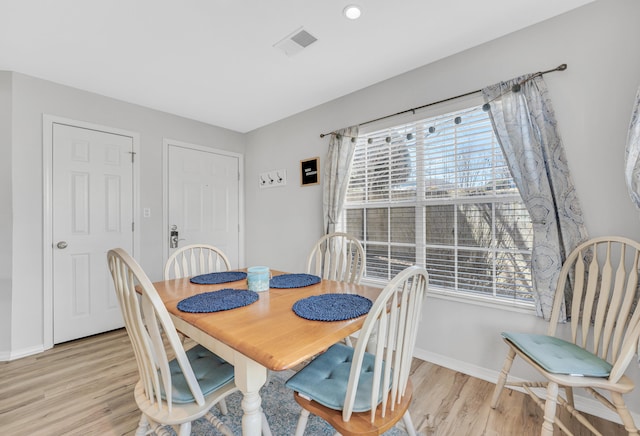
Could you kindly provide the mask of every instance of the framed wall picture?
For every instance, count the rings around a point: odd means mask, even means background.
[[[302,160],[300,165],[301,167],[301,185],[304,186],[319,184],[320,183],[319,170],[319,157],[314,157],[306,160]]]

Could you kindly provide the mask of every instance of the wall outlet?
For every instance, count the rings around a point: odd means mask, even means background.
[[[273,170],[265,172],[260,173],[258,181],[260,188],[269,188],[276,187],[285,186],[287,182],[286,171],[287,170],[282,169],[278,170]]]

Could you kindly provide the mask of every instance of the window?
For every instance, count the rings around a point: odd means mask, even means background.
[[[387,281],[409,265],[417,264],[426,267],[430,275],[430,287],[497,298],[533,302],[531,290],[531,255],[533,234],[531,220],[510,174],[487,113],[479,106],[362,134],[357,139],[342,221],[343,228],[361,241],[366,253],[365,279]]]

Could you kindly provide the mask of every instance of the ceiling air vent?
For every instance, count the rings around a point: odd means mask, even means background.
[[[316,38],[301,27],[275,44],[273,46],[280,49],[288,56],[293,56],[318,40]]]

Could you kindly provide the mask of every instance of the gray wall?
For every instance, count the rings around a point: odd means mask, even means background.
[[[572,12],[391,79],[244,135],[15,73],[0,73],[0,146],[4,156],[11,155],[11,172],[5,173],[6,160],[0,161],[0,199],[13,206],[0,212],[0,224],[13,229],[8,236],[11,254],[0,246],[0,269],[12,264],[7,280],[12,281],[11,294],[0,301],[0,351],[34,350],[42,346],[42,232],[42,113],[139,132],[141,140],[141,208],[152,208],[151,218],[141,220],[141,252],[137,257],[153,280],[161,277],[162,201],[162,137],[224,149],[245,154],[246,265],[266,264],[270,267],[294,272],[303,270],[307,253],[322,232],[322,185],[299,186],[299,160],[319,156],[323,168],[329,138],[319,139],[319,134],[480,88],[519,75],[568,64],[568,70],[545,77],[553,99],[570,166],[591,235],[618,234],[640,240],[639,216],[628,197],[623,176],[624,149],[633,99],[640,80],[640,27],[636,22],[640,12],[640,2],[633,0],[600,0]],[[498,335],[501,330],[545,331],[546,324],[531,314],[477,305],[430,296],[425,306],[418,346],[418,356],[493,381],[506,351]],[[288,186],[261,190],[257,184],[259,172],[285,168],[288,173]],[[629,396],[631,411],[640,414],[640,388]],[[635,380],[640,380],[638,366],[631,363],[628,373]],[[525,368],[517,364],[516,374],[525,375]],[[5,328],[10,321],[11,338],[8,342]],[[11,122],[3,116],[11,111]]]
[[[11,284],[13,227],[12,210],[12,198],[11,194],[12,186],[12,173],[11,122],[12,118],[11,113],[11,74],[6,72],[0,72],[0,152],[2,156],[0,160],[0,228],[0,263],[0,352],[11,349]]]
[[[307,252],[322,232],[321,186],[299,187],[299,160],[319,155],[323,169],[329,138],[320,139],[319,134],[474,90],[524,74],[549,69],[567,62],[568,70],[545,75],[588,229],[592,236],[614,234],[640,239],[639,215],[628,197],[623,174],[626,137],[634,97],[640,82],[640,29],[636,22],[640,14],[640,2],[633,0],[600,0],[574,11],[399,76],[249,133],[247,137],[246,192],[247,265],[264,264],[287,271],[303,271]],[[502,330],[545,331],[547,325],[533,315],[475,305],[432,297],[425,304],[422,329],[418,344],[420,356],[493,381],[502,364],[506,348],[498,336]],[[289,181],[287,187],[259,190],[257,173],[275,168],[287,168]],[[640,414],[640,388],[629,396],[631,410]],[[636,380],[640,380],[638,366],[632,363],[628,373]],[[516,374],[525,375],[524,367],[515,365]]]
[[[20,242],[13,246],[12,325],[13,337],[12,350],[34,350],[43,344],[43,322],[31,314],[41,314],[43,309],[42,247],[43,194],[42,165],[42,114],[48,114],[140,133],[140,208],[151,208],[151,218],[138,218],[142,251],[135,256],[152,279],[161,279],[163,262],[161,243],[166,234],[162,227],[163,192],[162,187],[162,157],[163,137],[240,153],[245,153],[244,136],[239,133],[60,85],[13,72],[13,136],[12,140],[13,160],[13,240]]]

